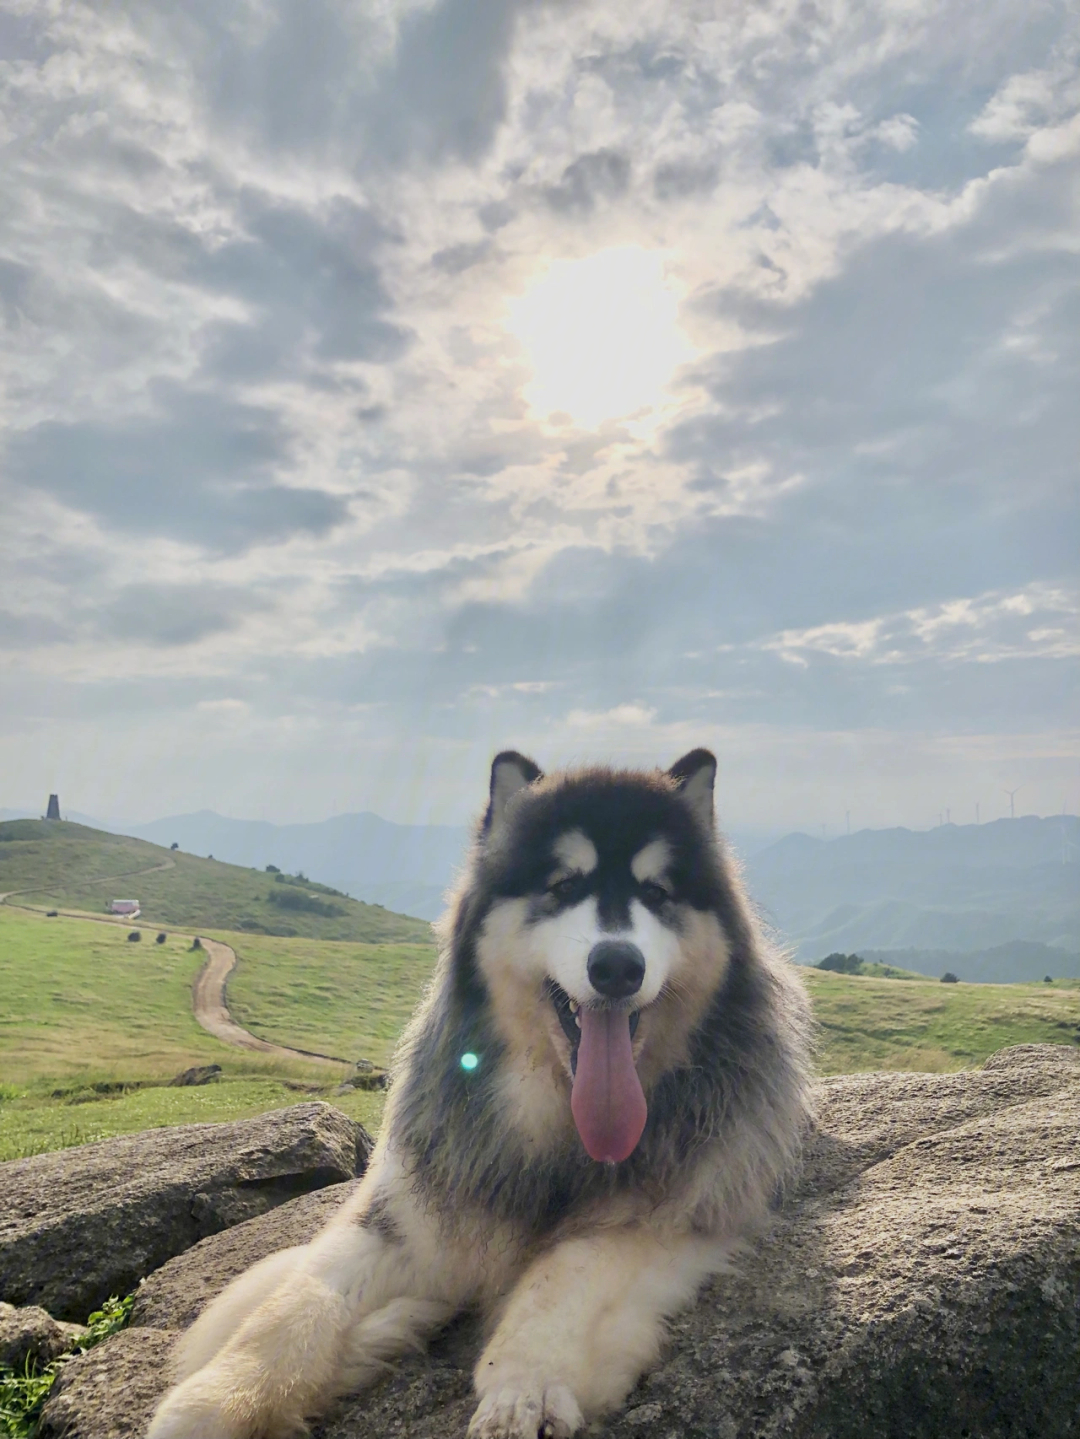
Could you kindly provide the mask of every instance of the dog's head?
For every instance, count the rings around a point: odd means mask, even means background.
[[[648,1114],[643,1086],[686,1058],[686,1041],[723,978],[729,955],[724,926],[725,882],[713,826],[714,757],[699,748],[664,773],[589,769],[544,777],[533,762],[512,751],[499,754],[492,765],[489,801],[479,841],[476,892],[484,911],[475,956],[507,1048],[532,1058],[546,1053],[553,1066],[571,1080],[571,1109],[582,1142],[592,1158],[615,1163],[629,1156],[640,1139]]]

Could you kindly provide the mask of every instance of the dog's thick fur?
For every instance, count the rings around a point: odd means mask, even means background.
[[[310,1245],[271,1256],[231,1284],[182,1340],[177,1384],[157,1410],[148,1439],[280,1439],[305,1433],[305,1421],[385,1371],[387,1362],[469,1305],[486,1312],[490,1336],[474,1371],[479,1404],[468,1431],[474,1439],[564,1439],[594,1417],[619,1406],[642,1371],[657,1359],[665,1318],[684,1306],[765,1213],[794,1160],[808,1115],[807,1010],[790,966],[767,948],[713,825],[714,759],[698,749],[665,773],[592,769],[543,777],[532,762],[508,751],[493,763],[489,803],[468,867],[441,928],[441,951],[433,982],[401,1044],[381,1135],[365,1179],[353,1198]],[[584,1019],[618,1031],[630,1087],[648,1101],[643,1131],[622,1115],[589,1144],[632,1150],[609,1163],[591,1158],[572,1103]],[[592,987],[591,955],[612,941],[644,962],[637,992],[610,998]]]

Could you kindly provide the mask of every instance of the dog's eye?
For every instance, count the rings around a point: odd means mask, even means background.
[[[573,894],[579,887],[581,875],[575,874],[557,880],[549,884],[548,893],[557,898],[566,898]]]
[[[644,881],[640,887],[641,898],[649,907],[658,907],[665,903],[670,897],[668,890],[660,883],[653,881]]]

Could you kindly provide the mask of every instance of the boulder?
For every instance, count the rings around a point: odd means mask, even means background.
[[[163,1128],[0,1164],[0,1296],[14,1304],[39,1304],[59,1319],[83,1318],[109,1296],[129,1293],[141,1278],[204,1238],[269,1210],[298,1195],[352,1178],[365,1167],[372,1141],[360,1125],[325,1103],[306,1103],[246,1120]]]
[[[951,1075],[871,1074],[834,1077],[822,1083],[818,1129],[808,1145],[804,1169],[768,1228],[733,1269],[706,1289],[697,1305],[672,1323],[669,1352],[632,1394],[625,1408],[593,1432],[611,1439],[896,1439],[937,1439],[967,1433],[980,1439],[1077,1439],[1080,1423],[1080,1052],[1063,1046],[1023,1046],[998,1053],[983,1069]],[[154,1401],[145,1376],[164,1389],[169,1327],[192,1316],[181,1295],[188,1261],[201,1305],[232,1273],[213,1274],[211,1247],[229,1238],[221,1235],[174,1261],[156,1289],[148,1280],[141,1315],[159,1328],[134,1328],[67,1365],[45,1413],[39,1439],[138,1439]],[[476,1321],[465,1318],[379,1386],[345,1403],[315,1431],[319,1439],[444,1439],[463,1434],[474,1404],[469,1374],[481,1341]],[[316,1216],[308,1200],[282,1211],[280,1236],[285,1244],[302,1241]],[[279,1219],[276,1215],[245,1225],[244,1254],[261,1257],[260,1227]]]
[[[207,1302],[238,1275],[269,1254],[307,1242],[314,1237],[359,1182],[334,1184],[285,1203],[268,1213],[204,1239],[148,1277],[138,1288],[130,1322],[133,1327],[180,1331],[193,1322]]]
[[[7,1367],[17,1372],[22,1371],[28,1359],[43,1366],[71,1348],[87,1331],[83,1325],[56,1321],[42,1308],[35,1306],[19,1308],[0,1301],[0,1367]]]
[[[63,1365],[49,1397],[37,1434],[61,1439],[143,1439],[160,1394],[174,1336],[145,1330],[127,1330]]]

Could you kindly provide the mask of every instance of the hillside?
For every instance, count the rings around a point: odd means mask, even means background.
[[[801,834],[791,835],[750,858],[746,874],[754,900],[801,960],[809,963],[831,952],[890,951],[892,964],[904,965],[896,951],[982,952],[1018,940],[1056,947],[1073,956],[1080,952],[1080,821],[1073,817],[1038,818],[1033,816],[975,826],[945,825],[925,833],[900,829],[862,832],[830,841]],[[996,979],[1031,977],[1021,970],[993,974]],[[1063,973],[1060,963],[1048,972]]]
[[[271,863],[290,871],[317,875],[325,882],[371,902],[434,920],[443,910],[443,895],[464,859],[472,835],[464,826],[396,824],[370,812],[343,814],[316,823],[286,824],[231,819],[207,810],[128,827],[130,832],[158,844],[178,843],[182,849],[196,853],[212,853],[240,865],[262,868]]]
[[[326,885],[242,867],[163,848],[138,838],[114,835],[65,821],[18,820],[0,823],[0,894],[15,892],[18,903],[104,913],[110,898],[134,898],[143,906],[138,924],[227,930],[354,942],[431,942],[428,923],[354,900]]]
[[[1068,954],[1062,949],[1032,941],[1015,940],[984,950],[966,951],[901,949],[897,950],[862,950],[859,955],[870,964],[892,966],[938,978],[946,971],[952,972],[962,981],[985,984],[1022,983],[1038,982],[1048,975],[1054,978],[1080,978],[1080,953]]]
[[[384,1095],[361,1090],[339,1092],[323,1068],[230,1048],[199,1029],[191,1012],[191,983],[203,960],[186,935],[170,932],[164,945],[126,942],[127,927],[0,906],[0,993],[4,995],[0,1042],[0,1160],[160,1124],[238,1117],[295,1103],[298,1095],[320,1094],[375,1129]],[[818,1066],[823,1073],[879,1068],[947,1071],[976,1064],[1002,1045],[1027,1042],[1080,1043],[1080,983],[1024,986],[944,985],[915,977],[903,980],[803,971],[819,1025]],[[357,944],[248,934],[221,934],[236,950],[239,964],[229,983],[229,1003],[237,1019],[260,1038],[384,1064],[431,971],[435,949],[429,944]],[[192,1064],[220,1064],[219,1082],[193,1089],[167,1087],[170,1078]]]

